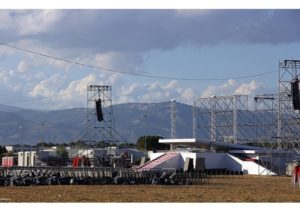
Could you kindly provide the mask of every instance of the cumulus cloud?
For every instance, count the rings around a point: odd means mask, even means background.
[[[79,80],[72,81],[68,84],[67,88],[63,89],[62,89],[59,91],[57,96],[59,100],[65,100],[70,101],[68,100],[76,99],[76,97],[82,97],[86,96],[87,88],[87,86],[93,84],[97,84],[98,82],[97,76],[94,74],[90,74],[85,77]]]
[[[21,60],[18,65],[17,68],[17,72],[21,74],[23,74],[27,72],[28,71],[29,65],[26,61],[22,60]]]
[[[63,15],[63,10],[2,10],[0,14],[0,19],[1,23],[0,30],[9,30],[21,36],[34,35],[47,32],[47,31],[52,29],[53,25],[57,23],[61,19]]]
[[[54,95],[59,91],[60,87],[64,85],[65,76],[64,76],[60,74],[54,74],[49,78],[41,81],[33,87],[32,91],[29,94],[34,97],[38,97],[40,96],[49,98],[53,98],[57,97]]]
[[[0,26],[1,42],[5,42],[46,54],[93,65],[134,73],[143,73],[144,63],[147,59],[145,53],[155,50],[168,50],[187,45],[198,47],[227,43],[263,43],[274,44],[300,41],[300,28],[294,27],[290,30],[291,26],[297,26],[300,15],[298,10],[145,10],[6,10],[0,12]],[[175,80],[167,82],[151,81],[144,83],[136,81],[129,83],[119,74],[100,70],[88,70],[82,67],[21,52],[0,46],[0,59],[6,56],[14,55],[14,68],[0,71],[1,90],[21,91],[23,95],[29,98],[36,98],[43,97],[60,103],[51,106],[56,107],[66,107],[85,102],[86,87],[87,83],[110,84],[114,86],[117,102],[156,102],[174,99],[190,104],[198,93],[194,89]],[[208,86],[201,96],[241,94],[249,95],[264,89],[263,85],[257,81],[253,81],[241,83],[234,80],[228,80],[225,84]],[[79,70],[88,71],[80,74]]]
[[[221,85],[215,86],[217,85],[211,85],[207,87],[207,89],[202,92],[201,97],[210,97],[214,95],[218,96],[235,95],[254,95],[269,90],[262,83],[252,80],[248,83],[242,83],[232,79],[230,79],[225,83]]]
[[[183,103],[191,104],[195,97],[195,92],[190,88],[186,87],[182,85],[176,81],[172,81],[164,83],[155,81],[157,82],[147,83],[142,84],[136,83],[129,85],[123,85],[120,89],[119,94],[116,98],[118,99],[114,102],[120,103],[137,102],[147,103],[152,102],[157,102],[168,101],[172,99],[176,99],[178,101],[185,102]]]
[[[241,84],[234,92],[234,94],[249,95],[253,95],[254,93],[262,88],[263,88],[263,84],[255,81],[253,80],[248,83]]]
[[[0,73],[0,82],[2,85],[7,83],[9,79],[9,72],[5,71],[6,70],[1,70]]]
[[[299,10],[189,10],[185,11],[181,10],[64,10],[22,10],[18,11],[8,10],[1,13],[0,18],[2,25],[0,28],[0,33],[10,42],[15,42],[16,40],[31,37],[43,43],[49,43],[56,48],[87,48],[92,49],[96,52],[118,52],[122,51],[145,52],[154,49],[170,49],[187,44],[191,44],[200,46],[205,45],[212,45],[226,42],[229,43],[278,43],[295,42],[300,41],[299,35],[300,29],[291,26],[297,26],[300,18]]]
[[[19,34],[24,36],[29,35],[34,35],[44,33],[48,31],[50,29],[60,20],[64,13],[60,10],[28,10],[26,11],[22,11],[17,14],[15,13],[18,30]]]
[[[83,76],[82,78],[74,80],[71,79],[67,76],[63,74],[56,74],[46,79],[45,79],[34,85],[29,93],[32,98],[44,97],[43,104],[47,105],[47,109],[57,109],[69,107],[81,107],[86,106],[87,86],[92,84],[99,85],[111,85],[110,79],[118,81],[118,77],[114,75],[109,76],[105,76],[101,74],[90,73]]]
[[[143,62],[142,55],[135,52],[107,52],[105,53],[96,53],[95,58],[95,64],[99,66],[100,67],[108,67],[111,69],[118,70],[122,70],[122,72],[133,73],[139,73],[143,72],[142,70],[142,66]],[[94,64],[94,61],[89,62]]]

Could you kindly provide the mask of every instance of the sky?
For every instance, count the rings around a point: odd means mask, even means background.
[[[131,10],[113,10],[105,9],[83,10],[6,10],[0,10],[0,42],[5,44],[55,57],[104,68],[105,69],[95,69],[81,65],[72,64],[48,58],[0,45],[0,104],[4,104],[33,109],[51,110],[86,106],[87,84],[112,85],[113,104],[130,103],[147,103],[169,101],[173,99],[186,104],[192,104],[196,98],[226,95],[248,95],[252,98],[255,94],[276,93],[278,84],[278,62],[287,59],[300,59],[300,10],[206,10],[202,9],[194,10],[145,10],[141,9]],[[149,77],[135,76],[142,75]]]

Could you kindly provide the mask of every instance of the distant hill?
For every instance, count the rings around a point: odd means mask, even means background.
[[[42,141],[55,143],[70,142],[86,127],[86,108],[79,108],[49,111],[30,110],[4,105],[0,105],[0,145],[15,144],[35,144]],[[135,142],[141,135],[159,135],[166,138],[170,137],[170,102],[164,102],[162,103],[155,103],[147,104],[139,103],[121,104],[113,106],[115,127],[119,134],[129,142]],[[192,106],[179,103],[177,103],[177,124],[176,122],[177,138],[192,137]],[[146,121],[142,118],[144,113],[147,117]]]

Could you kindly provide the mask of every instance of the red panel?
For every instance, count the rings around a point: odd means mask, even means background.
[[[5,167],[10,167],[14,165],[14,158],[12,157],[3,157],[2,160],[2,166]]]

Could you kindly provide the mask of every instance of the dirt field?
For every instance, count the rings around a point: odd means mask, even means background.
[[[215,178],[209,184],[199,185],[170,186],[166,185],[108,185],[86,186],[41,186],[19,187],[0,187],[0,202],[189,202],[193,203],[198,202],[300,202],[300,188],[295,189],[291,187],[291,182],[289,177],[266,177],[241,176],[237,177]]]

